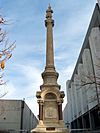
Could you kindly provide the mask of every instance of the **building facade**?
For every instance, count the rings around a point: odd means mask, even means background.
[[[5,131],[9,131],[9,133],[22,132],[28,133],[33,128],[35,128],[38,122],[37,118],[35,116],[29,108],[25,102],[26,101],[20,100],[0,100],[0,130]]]
[[[73,73],[71,78],[68,82],[67,80],[67,104],[64,110],[64,117],[65,125],[68,126],[70,125],[70,128],[75,129],[81,128],[79,129],[86,128],[94,130],[99,129],[100,129],[100,3],[97,3],[94,10],[90,23],[84,42],[78,59]]]

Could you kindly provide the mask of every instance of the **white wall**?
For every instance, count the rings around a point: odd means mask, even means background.
[[[95,76],[100,78],[100,28],[98,27],[94,27],[96,28],[92,28],[89,38],[89,40],[86,48],[84,49],[83,50],[82,54],[80,58],[81,58],[81,63],[80,61],[77,65],[76,71],[78,71],[73,75],[73,79],[72,81],[68,81],[67,86],[67,94],[68,102],[66,108],[66,112],[68,116],[67,117],[66,122],[68,118],[69,123],[70,122],[87,112],[89,110],[96,106],[98,104],[97,97],[97,93],[98,92],[96,91],[100,92],[100,88],[97,84],[97,91],[96,90],[96,85],[95,83],[91,84],[91,79],[91,77],[94,82],[95,80],[92,78]],[[96,78],[96,83],[97,82],[100,82],[100,79]],[[99,98],[100,98],[100,94],[99,93]],[[90,84],[88,84],[89,82]],[[69,85],[70,83],[70,87]],[[84,85],[85,84],[87,85]]]
[[[21,110],[21,105],[19,101],[11,101],[7,100],[9,101],[1,100],[0,101],[0,129],[20,129],[20,124]]]
[[[100,0],[97,0],[99,5],[100,8]]]
[[[90,50],[89,49],[85,49],[82,56],[83,57],[83,61],[85,74],[86,76],[85,75],[86,79],[86,83],[92,83],[91,79],[94,75],[92,62],[91,57]],[[87,100],[88,104],[88,108],[89,110],[94,107],[97,103],[96,94],[96,89],[95,84],[87,84],[86,86]]]
[[[91,33],[89,39],[90,47],[92,55],[93,62],[95,74],[97,86],[97,92],[99,92],[100,90],[100,86],[97,84],[100,83],[100,28],[98,27],[94,27],[96,28],[92,28]],[[100,94],[99,97],[100,99]]]
[[[35,128],[38,122],[36,118],[32,112],[29,108],[24,101],[20,100],[0,100],[0,129],[3,130],[7,130],[12,129],[17,130],[17,131],[21,129],[21,120],[22,122],[23,130],[25,130],[29,131],[34,128]],[[23,110],[23,119],[21,119],[22,117],[22,112],[21,114],[22,107],[22,103],[24,103]]]
[[[31,129],[35,128],[37,124],[37,122],[38,122],[36,118],[27,105],[27,104],[24,103],[23,116],[23,130],[26,130],[31,131]],[[22,102],[23,102],[23,101],[22,100]]]

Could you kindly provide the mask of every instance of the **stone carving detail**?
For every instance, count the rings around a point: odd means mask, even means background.
[[[55,108],[49,107],[45,109],[45,118],[57,118],[57,110]]]
[[[56,95],[52,93],[47,93],[45,97],[45,99],[56,99]]]

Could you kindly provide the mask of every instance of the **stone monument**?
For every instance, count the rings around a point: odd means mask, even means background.
[[[39,106],[39,123],[35,129],[31,130],[32,133],[51,133],[68,133],[68,131],[65,127],[64,129],[64,124],[62,112],[62,105],[64,96],[65,96],[63,91],[60,91],[60,85],[58,85],[57,81],[59,74],[56,72],[54,64],[54,58],[53,41],[53,32],[54,21],[52,18],[53,9],[52,11],[50,4],[46,12],[46,16],[45,25],[47,29],[46,47],[46,64],[44,72],[42,74],[43,81],[43,85],[40,86],[40,91],[37,91],[36,95]]]

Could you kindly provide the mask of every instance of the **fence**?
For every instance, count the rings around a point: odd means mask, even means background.
[[[70,133],[100,133],[100,130],[96,130],[84,129],[70,129]]]
[[[0,133],[31,133],[29,131],[25,130],[16,130],[10,129],[12,130],[0,130]]]

